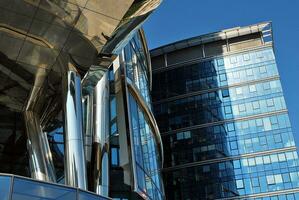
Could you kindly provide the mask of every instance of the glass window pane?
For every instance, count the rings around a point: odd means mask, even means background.
[[[1,194],[0,199],[3,200],[8,200],[9,198],[10,187],[11,181],[11,177],[5,176],[1,176],[0,179],[0,196]]]
[[[236,184],[238,189],[243,188],[244,188],[244,184],[242,179],[240,180],[236,180]]]
[[[119,166],[119,149],[114,147],[112,147],[111,150],[111,164],[114,166]]]
[[[19,178],[15,178],[14,181],[12,199],[17,200],[23,200],[42,199],[46,199],[65,200],[72,200],[76,199],[76,190],[74,189],[44,183],[27,180]]]
[[[107,200],[107,198],[102,197],[95,194],[90,193],[83,191],[79,190],[78,199],[79,200]]]

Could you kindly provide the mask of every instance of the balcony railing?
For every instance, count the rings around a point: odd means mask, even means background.
[[[44,199],[51,200],[111,200],[107,197],[103,197],[93,193],[79,189],[80,188],[74,188],[59,184],[44,182],[28,178],[15,175],[7,174],[0,174],[0,200],[40,200]]]

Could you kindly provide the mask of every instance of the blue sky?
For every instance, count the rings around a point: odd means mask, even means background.
[[[160,7],[155,11],[144,25],[144,27],[150,49],[166,44],[183,39],[203,34],[217,31],[238,26],[244,26],[265,21],[272,21],[274,34],[276,58],[280,74],[286,101],[289,111],[290,117],[297,146],[299,146],[299,0],[207,0],[164,0]]]

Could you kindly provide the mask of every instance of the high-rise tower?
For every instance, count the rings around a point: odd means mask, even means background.
[[[239,27],[188,39],[157,48],[151,51],[153,71],[153,100],[155,116],[162,135],[165,161],[163,170],[165,182],[166,197],[173,200],[182,199],[271,199],[299,199],[299,163],[290,123],[275,59],[271,23],[267,22],[244,27]]]

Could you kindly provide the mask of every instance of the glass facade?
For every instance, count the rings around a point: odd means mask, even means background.
[[[166,197],[173,200],[180,199],[236,199],[293,199],[298,199],[299,177],[299,163],[293,136],[273,51],[273,46],[265,45],[260,47],[237,51],[226,55],[222,55],[182,64],[174,67],[158,71],[153,73],[153,89],[154,111],[162,136],[165,156],[164,171]]]
[[[127,78],[131,80],[134,84],[134,85],[139,91],[142,96],[149,107],[150,109],[151,107],[151,101],[149,92],[150,90],[149,81],[150,77],[149,77],[151,72],[150,72],[148,60],[146,56],[146,50],[144,46],[141,41],[142,41],[140,34],[135,34],[131,41],[130,42],[124,49],[123,53]]]
[[[156,126],[155,122],[151,116],[152,108],[150,93],[150,80],[151,78],[150,63],[147,57],[148,53],[144,37],[143,32],[139,30],[133,37],[119,56],[121,73],[125,77],[123,83],[125,90],[125,106],[127,109],[127,115],[125,116],[128,122],[128,132],[126,138],[129,138],[130,156],[132,169],[132,174],[134,178],[134,184],[133,191],[139,196],[132,196],[129,189],[119,187],[122,183],[117,183],[113,180],[112,187],[119,188],[111,194],[114,199],[139,199],[141,198],[155,200],[160,200],[164,199],[164,192],[163,183],[160,171],[161,167],[161,149],[158,144],[160,135],[154,127]],[[119,107],[119,99],[123,100],[123,95],[120,99],[117,95],[117,90],[110,94],[110,118],[111,144],[113,144],[110,149],[111,153],[111,160],[112,174],[121,173],[121,155],[119,142],[115,142],[120,136],[122,130],[119,129],[117,120],[121,120],[117,114],[117,107]],[[113,85],[116,80],[113,78],[109,85]]]
[[[153,131],[150,126],[148,121],[145,116],[141,108],[139,107],[137,102],[132,95],[129,95],[130,109],[130,118],[132,130],[134,155],[135,159],[134,165],[136,169],[138,192],[147,196],[151,199],[158,200],[163,199],[163,187],[159,170],[161,169],[161,161],[159,155],[160,154],[155,140],[155,136]]]

